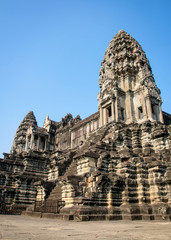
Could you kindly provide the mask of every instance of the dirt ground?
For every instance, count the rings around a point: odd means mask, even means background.
[[[171,222],[161,221],[147,221],[149,222],[141,221],[106,221],[84,222],[79,222],[56,220],[44,218],[43,219],[24,216],[4,215],[0,215],[0,239],[3,240],[41,240],[82,240],[146,240],[150,239],[161,240],[171,240]]]

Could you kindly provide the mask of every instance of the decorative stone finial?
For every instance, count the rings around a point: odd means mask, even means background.
[[[122,29],[120,30],[119,30],[118,34],[122,34],[120,33],[126,32]]]

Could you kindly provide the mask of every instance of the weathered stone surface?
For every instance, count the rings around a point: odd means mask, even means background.
[[[100,72],[99,84],[101,89],[98,95],[99,104],[98,111],[84,120],[80,119],[79,115],[75,118],[68,114],[58,122],[53,121],[47,116],[44,123],[43,128],[38,127],[33,111],[28,113],[18,128],[10,154],[4,154],[4,159],[0,159],[0,193],[1,205],[0,212],[11,212],[18,213],[27,208],[24,214],[64,219],[81,221],[94,220],[159,220],[171,218],[171,162],[170,153],[171,137],[170,114],[162,113],[160,91],[156,86],[148,60],[139,43],[122,29],[111,41],[106,51]]]

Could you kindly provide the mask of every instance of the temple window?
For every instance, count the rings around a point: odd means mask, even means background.
[[[107,107],[109,108],[106,108],[107,117],[107,121],[108,123],[112,121],[112,115],[111,106]]]
[[[45,138],[43,137],[41,137],[40,144],[40,149],[43,150],[45,149]]]
[[[155,120],[157,120],[157,110],[156,112],[157,108],[157,105],[153,104],[151,104],[152,114],[152,118]]]
[[[38,135],[35,135],[34,138],[34,146],[37,146],[38,140]]]
[[[124,108],[121,108],[121,120],[123,120],[124,122],[125,118],[125,112]]]
[[[139,107],[138,110],[138,115],[139,119],[143,119],[143,111],[142,107]]]

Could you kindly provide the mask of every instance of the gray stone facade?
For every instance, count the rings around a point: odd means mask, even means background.
[[[98,97],[98,111],[82,121],[79,115],[75,118],[68,114],[58,122],[53,121],[47,116],[42,128],[38,127],[33,112],[29,112],[21,123],[16,133],[10,154],[5,154],[4,159],[0,159],[0,180],[1,212],[6,211],[20,212],[28,207],[25,214],[47,216],[48,214],[65,219],[87,220],[138,219],[170,219],[171,190],[170,153],[171,116],[161,110],[162,101],[160,95],[160,91],[156,85],[149,62],[139,43],[124,31],[120,30],[112,40],[107,49],[101,65],[99,82],[100,90]]]

